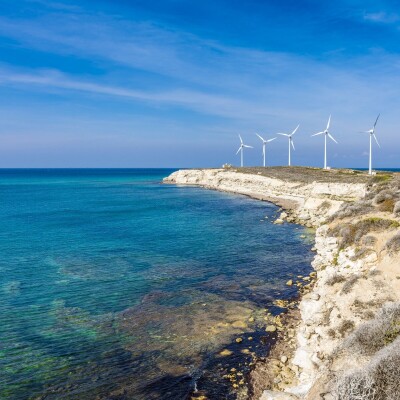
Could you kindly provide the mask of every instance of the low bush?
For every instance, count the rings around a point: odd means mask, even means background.
[[[329,209],[330,207],[331,209],[331,203],[328,201],[326,200],[324,201],[319,205],[317,209],[320,211],[324,211]]]
[[[359,276],[357,275],[352,275],[346,282],[343,286],[341,292],[341,294],[346,294],[350,293],[353,287],[357,282],[359,278]]]
[[[377,353],[366,367],[346,374],[338,379],[334,393],[337,400],[393,400],[400,399],[400,376],[399,372],[400,358],[400,338],[393,343]]]
[[[373,200],[374,204],[380,204],[387,200],[392,200],[394,196],[394,194],[391,190],[387,189],[388,190],[383,190],[377,193],[374,198]]]
[[[394,254],[399,252],[400,250],[400,233],[397,233],[397,234],[387,241],[386,246],[387,251],[391,254]]]
[[[374,319],[360,326],[348,339],[344,344],[344,348],[352,352],[355,351],[365,355],[372,355],[394,341],[400,333],[400,303],[389,303],[381,308]]]
[[[361,238],[365,236],[371,232],[377,232],[385,230],[399,227],[400,225],[397,221],[389,219],[379,218],[367,218],[362,220],[361,220],[354,224],[346,224],[338,225],[334,228],[330,230],[330,235],[340,237],[340,249],[343,249],[349,246],[359,242]]]
[[[353,217],[366,214],[375,209],[372,205],[372,201],[365,200],[361,200],[353,203],[343,203],[339,210],[331,217],[331,222],[335,219],[341,219],[349,217]]]
[[[373,246],[377,243],[377,239],[373,236],[368,235],[368,236],[363,237],[362,241],[361,243],[366,246]]]
[[[341,283],[347,280],[346,279],[343,275],[337,274],[335,274],[333,275],[327,279],[326,283],[328,286],[332,286],[338,283]]]
[[[391,199],[387,199],[380,203],[378,206],[379,211],[384,212],[393,212],[395,203],[395,201],[392,197]]]
[[[355,325],[353,321],[349,320],[345,320],[339,325],[338,329],[338,333],[343,337],[354,330]]]
[[[393,211],[396,215],[400,214],[400,201],[396,201],[394,205]]]

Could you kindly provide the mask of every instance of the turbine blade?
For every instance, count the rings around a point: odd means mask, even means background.
[[[264,138],[263,138],[258,134],[256,133],[257,136],[264,142],[265,142]]]
[[[284,136],[288,137],[291,135],[284,133],[278,133],[276,134]]]
[[[239,137],[240,139],[242,145],[243,143],[243,141],[240,134],[239,133]]]
[[[371,133],[371,131],[358,131],[358,133]]]
[[[238,152],[237,150],[236,155],[241,151],[242,147],[239,147]]]
[[[328,121],[326,130],[328,130],[330,126],[331,119],[331,115],[330,114]]]
[[[291,134],[290,136],[294,135],[298,129],[300,125],[300,123],[294,130]]]
[[[336,143],[338,144],[338,143],[330,133],[328,133],[328,137]]]
[[[374,124],[374,129],[376,125],[380,116],[380,113],[379,113]]]
[[[380,147],[380,145],[374,133],[373,136],[378,146]]]
[[[320,135],[326,133],[324,132],[319,132],[310,136],[315,136]]]
[[[265,142],[270,142],[276,139],[276,137],[271,139],[270,139]]]
[[[253,148],[253,146],[245,145],[242,146],[248,148]]]
[[[293,148],[294,151],[295,149],[295,147],[293,142],[291,139],[291,144]]]

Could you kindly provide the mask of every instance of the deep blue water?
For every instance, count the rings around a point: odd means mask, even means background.
[[[310,271],[312,233],[299,226],[288,224],[278,226],[271,223],[278,210],[274,205],[240,196],[193,188],[159,184],[173,170],[141,169],[107,170],[0,170],[0,399],[184,399],[221,350],[234,343],[234,338],[247,332],[261,332],[265,307],[271,307],[272,299],[296,296],[295,288],[289,288],[284,284],[289,278]],[[263,352],[263,343],[254,341],[249,349],[257,354]],[[232,346],[234,353],[230,362],[240,362],[240,348]],[[247,323],[251,315],[256,322]]]

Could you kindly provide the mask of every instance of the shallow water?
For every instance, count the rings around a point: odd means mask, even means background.
[[[224,370],[224,365],[245,362],[244,348],[255,354],[263,354],[269,347],[261,335],[263,315],[274,299],[295,297],[296,289],[285,286],[287,279],[310,270],[312,234],[294,224],[272,225],[277,209],[274,205],[240,196],[194,188],[159,184],[173,170],[0,170],[0,376],[0,399],[75,399],[185,399],[196,385],[216,395],[235,398],[235,393],[222,382],[207,378],[214,369]],[[252,343],[235,344],[234,337],[245,336],[254,335]],[[232,356],[220,358],[217,353],[225,347],[233,350]]]

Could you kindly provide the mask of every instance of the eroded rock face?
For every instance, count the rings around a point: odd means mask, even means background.
[[[244,194],[254,198],[273,202],[295,213],[299,221],[312,226],[318,226],[326,220],[326,218],[338,210],[343,201],[355,200],[364,196],[366,192],[366,185],[362,183],[322,182],[305,183],[300,181],[290,181],[258,175],[249,174],[220,169],[194,170],[179,170],[164,179],[164,183],[172,183],[186,185],[195,185],[222,191]],[[280,219],[288,217],[283,214]]]
[[[329,227],[326,223],[344,202],[353,201],[363,198],[367,191],[367,184],[361,183],[292,181],[224,170],[188,170],[175,172],[165,182],[181,184],[192,184],[214,189],[244,194],[256,198],[270,201],[286,209],[288,216],[281,212],[280,219],[309,226],[317,227],[314,248],[316,254],[312,264],[316,280],[309,293],[304,296],[300,303],[301,320],[295,335],[297,346],[293,356],[284,363],[291,365],[296,377],[291,386],[279,387],[280,392],[266,390],[259,400],[278,400],[295,399],[314,400],[318,398],[335,399],[331,384],[335,377],[346,371],[368,362],[368,357],[360,358],[343,350],[343,344],[350,333],[368,319],[373,318],[374,313],[387,301],[400,301],[400,274],[395,266],[400,264],[400,255],[392,256],[385,251],[385,243],[393,232],[381,232],[375,235],[373,245],[369,245],[368,251],[360,254],[355,244],[341,250],[338,238],[330,236]],[[371,212],[361,217],[374,219],[382,217]],[[395,220],[398,232],[399,215],[389,217]]]

